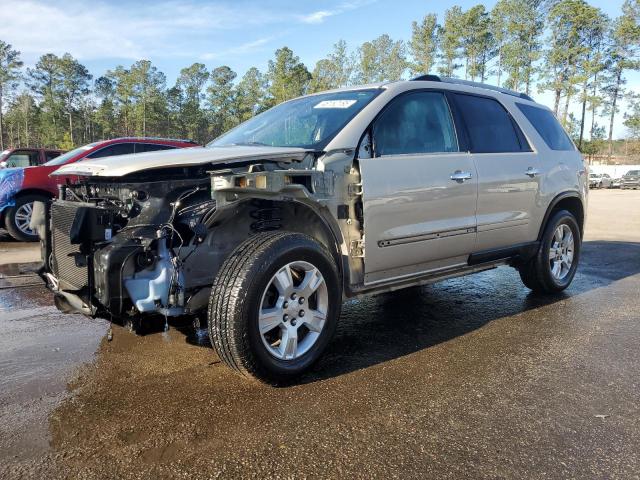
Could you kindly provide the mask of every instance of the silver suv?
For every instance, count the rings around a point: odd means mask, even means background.
[[[320,358],[336,329],[343,299],[403,288],[508,265],[518,269],[524,285],[538,293],[556,293],[566,288],[574,278],[580,254],[588,186],[582,157],[550,111],[522,94],[494,87],[427,75],[408,81],[349,88],[311,95],[285,102],[229,131],[205,147],[84,161],[61,168],[57,174],[80,176],[80,183],[63,187],[48,216],[33,214],[42,242],[45,278],[60,310],[119,320],[139,328],[152,316],[169,317],[190,315],[208,323],[210,340],[221,360],[236,371],[269,382],[285,381],[301,374]]]

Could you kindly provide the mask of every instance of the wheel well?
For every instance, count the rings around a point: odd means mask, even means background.
[[[562,210],[566,210],[573,214],[577,222],[580,229],[581,237],[584,233],[584,207],[581,199],[576,196],[573,195],[569,196],[564,196],[558,199],[554,200],[548,210],[541,227],[539,237],[541,237],[547,222],[555,212]]]
[[[316,211],[311,207],[300,202],[284,201],[269,201],[272,206],[278,210],[278,218],[281,220],[273,227],[278,227],[278,229],[307,234],[326,247],[333,256],[339,271],[342,273],[342,266],[340,254],[340,234],[333,231],[326,220]],[[255,203],[251,202],[248,206],[249,210],[257,208]],[[255,223],[255,217],[251,217],[252,223]]]
[[[53,198],[54,196],[51,192],[44,190],[33,188],[28,189],[20,190],[14,197],[19,198],[28,195],[39,195],[44,196],[48,198]]]
[[[345,258],[342,252],[343,246],[342,233],[334,231],[339,227],[330,224],[331,220],[311,206],[298,201],[286,200],[275,200],[252,198],[235,204],[231,207],[219,212],[220,214],[213,222],[205,243],[215,259],[212,265],[212,256],[207,256],[202,260],[202,264],[209,263],[206,275],[215,274],[225,260],[235,247],[251,235],[259,232],[272,231],[287,231],[305,234],[313,238],[326,248],[331,253],[343,281],[345,277]]]

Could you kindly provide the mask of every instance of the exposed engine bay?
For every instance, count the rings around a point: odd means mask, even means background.
[[[61,186],[58,199],[35,214],[33,223],[40,235],[44,262],[42,275],[56,295],[56,306],[66,312],[79,312],[112,320],[124,320],[147,314],[158,314],[167,317],[195,314],[206,309],[212,284],[223,261],[237,245],[255,233],[281,229],[286,222],[286,229],[315,228],[319,237],[332,242],[330,232],[309,208],[309,204],[319,205],[334,194],[334,175],[311,168],[316,160],[315,153],[307,152],[298,158],[233,163],[225,165],[204,165],[141,171],[121,177],[83,177],[80,182]]]

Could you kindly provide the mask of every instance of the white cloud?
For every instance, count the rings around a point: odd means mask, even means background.
[[[378,0],[356,0],[349,2],[345,2],[330,10],[321,10],[313,12],[312,13],[298,16],[299,20],[304,23],[313,24],[319,24],[324,22],[327,18],[341,14],[364,6],[375,2]]]
[[[336,8],[304,14],[278,11],[256,2],[243,2],[227,3],[192,0],[162,0],[151,2],[110,3],[104,0],[0,0],[2,23],[1,37],[23,53],[23,58],[29,62],[48,52],[59,54],[67,52],[82,60],[109,58],[137,59],[161,56],[166,57],[193,56],[203,58],[217,58],[224,55],[249,53],[281,35],[268,35],[276,25],[290,26],[301,23],[321,23],[327,18],[357,8],[373,0],[360,0],[339,4]],[[248,33],[257,31],[268,34],[252,41]],[[229,48],[238,37],[249,37],[247,42]],[[221,49],[218,53],[210,47],[219,44]]]
[[[249,52],[254,52],[258,50],[262,47],[281,35],[273,35],[244,43],[240,45],[215,52],[206,52],[199,57],[203,60],[209,60],[227,57],[231,55],[240,55]]]
[[[317,11],[310,14],[301,16],[300,18],[304,23],[308,23],[312,24],[321,23],[327,18],[337,14],[336,11],[328,11]]]

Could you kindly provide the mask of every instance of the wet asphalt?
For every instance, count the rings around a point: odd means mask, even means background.
[[[348,302],[343,309],[339,329],[323,360],[296,385],[282,388],[269,387],[240,378],[221,365],[203,333],[179,323],[164,333],[160,324],[139,338],[116,326],[113,342],[105,342],[106,322],[57,313],[45,289],[26,285],[28,277],[0,269],[0,478],[217,478],[260,477],[285,478],[639,478],[640,470],[640,191],[592,191],[581,266],[572,286],[559,296],[535,296],[522,286],[516,271],[506,267],[428,286]]]

